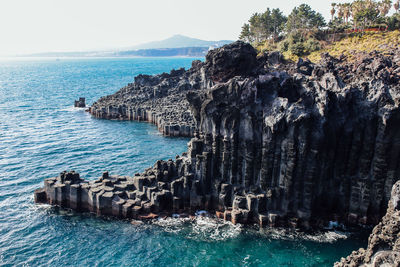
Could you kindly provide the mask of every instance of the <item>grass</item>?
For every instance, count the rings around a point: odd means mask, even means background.
[[[334,57],[338,57],[343,54],[347,57],[348,60],[352,60],[357,52],[371,52],[375,50],[383,52],[389,48],[397,48],[400,44],[400,30],[388,32],[372,32],[360,34],[353,34],[353,36],[348,36],[337,42],[328,45],[324,48],[318,51],[316,51],[307,56],[312,62],[318,62],[321,58],[321,53],[325,53],[327,52]]]
[[[323,41],[321,41],[321,49],[303,57],[309,59],[313,62],[318,62],[321,58],[321,53],[328,53],[334,57],[338,57],[343,54],[347,57],[348,60],[352,60],[357,52],[371,52],[375,50],[380,51],[384,51],[391,47],[392,48],[399,47],[400,43],[400,30],[385,32],[376,32],[354,33],[336,42],[331,43]],[[279,50],[280,44],[269,41],[265,41],[257,46],[257,50],[261,53],[265,51],[275,51]],[[282,53],[286,60],[296,61],[300,58],[288,51]]]

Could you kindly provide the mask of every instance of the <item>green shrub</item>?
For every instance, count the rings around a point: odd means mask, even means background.
[[[289,51],[293,54],[297,56],[301,56],[305,54],[305,47],[303,43],[301,42],[297,42],[299,43],[294,43],[289,46]]]
[[[388,30],[391,31],[398,29],[400,29],[400,14],[398,13],[396,14],[395,14],[388,18],[387,24],[388,26]]]
[[[312,52],[320,50],[322,47],[321,43],[318,39],[318,35],[322,35],[318,32],[304,32],[296,31],[298,32],[293,32],[287,35],[287,37],[279,43],[278,48],[282,53],[289,52],[293,55],[298,56],[304,56],[309,54]]]
[[[306,52],[309,53],[320,50],[321,49],[321,45],[319,41],[315,39],[308,39],[305,43],[304,45],[305,47]]]
[[[286,39],[289,43],[289,44],[293,44],[305,41],[303,39],[303,38],[302,34],[299,32],[293,32],[289,34],[288,35]]]
[[[284,52],[288,51],[289,47],[290,44],[288,40],[284,40],[280,42],[278,48],[279,46],[279,51]]]

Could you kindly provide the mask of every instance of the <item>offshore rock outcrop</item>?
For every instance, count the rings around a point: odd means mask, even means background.
[[[205,63],[195,62],[189,71],[152,76],[137,76],[134,84],[122,89],[114,95],[101,99],[91,107],[91,113],[104,118],[135,118],[149,120],[148,111],[166,126],[173,124],[161,110],[166,110],[171,97],[177,99],[176,115],[169,118],[190,124],[194,136],[189,143],[188,151],[174,161],[159,161],[151,168],[133,177],[110,176],[106,174],[96,181],[86,182],[73,173],[65,173],[45,181],[45,187],[36,191],[36,201],[129,218],[137,218],[151,212],[189,212],[199,209],[216,211],[217,215],[235,223],[258,223],[262,225],[322,226],[325,221],[334,220],[349,224],[376,224],[385,213],[392,185],[400,178],[400,109],[400,50],[360,55],[358,61],[351,63],[325,55],[319,64],[301,60],[296,64],[285,64],[278,52],[257,57],[253,48],[240,41],[208,53]],[[158,97],[160,85],[168,83],[165,95]],[[190,119],[182,120],[180,116],[190,113]],[[178,84],[185,84],[184,89],[178,89]],[[185,95],[187,103],[180,100]],[[187,106],[192,112],[185,113]]]
[[[373,230],[369,238],[367,249],[360,249],[354,252],[346,258],[342,258],[340,262],[335,263],[335,267],[358,266],[363,266],[367,267],[371,266],[400,266],[400,182],[397,182],[393,187],[386,215],[382,219],[382,220]]]
[[[79,100],[75,100],[74,105],[74,107],[83,108],[87,107],[86,106],[85,102],[85,98],[81,97],[80,96]]]

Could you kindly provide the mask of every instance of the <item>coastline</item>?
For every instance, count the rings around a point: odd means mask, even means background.
[[[196,125],[189,132],[193,137],[189,143],[188,151],[174,160],[158,161],[153,167],[132,176],[110,176],[107,171],[96,181],[84,181],[76,172],[63,172],[57,177],[46,179],[43,188],[35,190],[35,201],[114,217],[145,220],[176,214],[192,214],[196,211],[215,212],[216,217],[235,223],[275,227],[280,226],[304,229],[319,229],[333,225],[376,225],[386,211],[387,204],[399,165],[385,155],[394,155],[400,148],[398,131],[393,132],[400,118],[396,91],[400,77],[397,72],[400,68],[392,68],[400,63],[399,49],[384,55],[378,52],[359,55],[361,61],[350,63],[325,54],[318,65],[302,59],[296,64],[285,63],[279,53],[267,53],[258,57],[251,46],[242,42],[237,42],[209,52],[205,62],[194,61],[190,70],[180,69],[154,76],[140,75],[130,84],[114,94],[100,99],[92,105],[89,111],[97,117],[112,119],[124,119],[154,122],[162,120]],[[164,134],[171,135],[171,131],[163,129]],[[181,135],[179,129],[174,135]]]
[[[91,111],[91,108],[85,110],[98,119],[118,120],[133,121],[150,123],[156,126],[158,130],[161,134],[165,136],[178,137],[194,137],[195,128],[193,126],[174,124],[176,125],[170,125],[165,123],[163,119],[161,114],[140,107],[136,109],[131,109],[127,112],[128,116],[124,117],[113,118],[112,116],[102,114],[97,111]]]

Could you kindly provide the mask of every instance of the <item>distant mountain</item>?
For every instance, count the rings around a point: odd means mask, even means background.
[[[22,56],[43,57],[127,57],[131,56],[144,57],[180,56],[197,57],[202,57],[206,55],[209,49],[216,48],[234,42],[229,40],[211,41],[207,41],[180,35],[175,35],[164,40],[151,42],[135,46],[119,49],[104,51],[67,52],[52,52],[38,53]]]
[[[55,52],[41,53],[26,55],[24,56],[33,57],[204,57],[207,53],[209,51],[209,47],[183,47],[179,48],[170,48],[148,49],[131,50],[109,51],[104,51],[82,52]]]
[[[171,37],[160,41],[155,41],[134,46],[124,49],[125,50],[151,49],[170,48],[195,47],[219,47],[226,44],[232,43],[234,41],[228,40],[212,41],[208,41],[189,37],[181,35],[175,35]]]
[[[207,53],[210,47],[181,47],[179,48],[166,48],[150,49],[128,50],[115,52],[110,56],[121,57],[177,57],[204,57]]]

